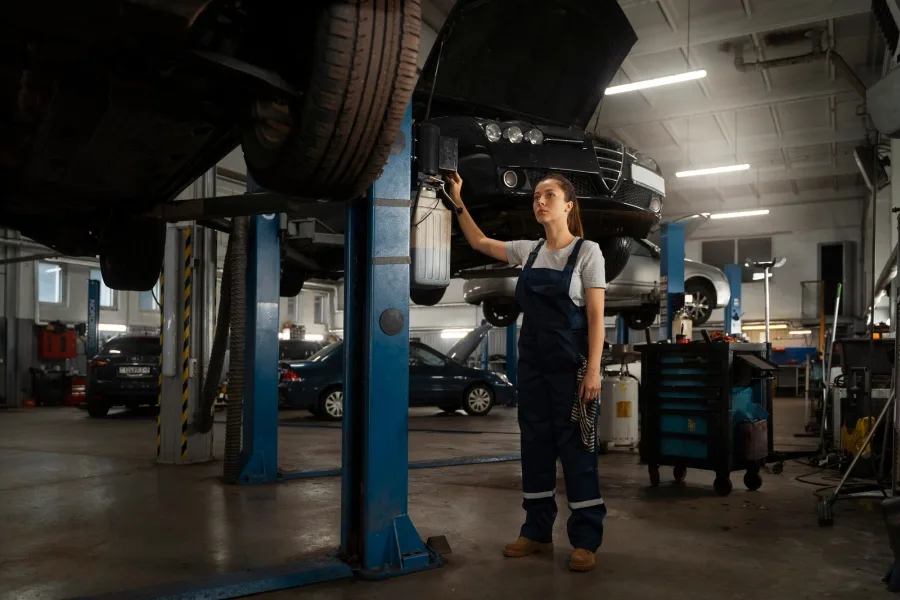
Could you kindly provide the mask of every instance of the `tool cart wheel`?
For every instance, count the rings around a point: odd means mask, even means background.
[[[762,483],[762,479],[758,471],[748,470],[743,477],[743,481],[746,488],[751,491],[756,491],[761,487]]]
[[[683,466],[675,466],[673,470],[673,475],[676,482],[682,482],[685,480],[687,472],[687,468]]]
[[[660,483],[660,473],[658,465],[650,465],[648,468],[651,486],[654,487],[658,487]]]
[[[778,475],[782,473],[784,469],[784,464],[783,460],[778,462],[774,463],[771,469],[771,472],[776,475]]]
[[[731,492],[733,488],[732,483],[730,479],[727,475],[720,475],[715,478],[714,484],[714,488],[716,492],[719,496],[728,496]]]

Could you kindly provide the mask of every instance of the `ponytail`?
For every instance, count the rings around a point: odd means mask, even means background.
[[[566,202],[572,202],[573,206],[567,217],[567,225],[570,233],[578,237],[584,237],[584,233],[576,191],[572,183],[563,175],[559,173],[551,173],[542,179],[542,181],[552,180],[557,182],[564,193]]]

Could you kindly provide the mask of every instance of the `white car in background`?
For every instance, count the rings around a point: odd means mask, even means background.
[[[623,316],[629,328],[639,330],[650,327],[658,316],[659,306],[660,249],[648,240],[635,240],[631,247],[631,256],[621,273],[609,283],[606,292],[606,314]],[[472,269],[462,275],[467,279],[464,285],[464,298],[467,303],[475,305],[483,304],[484,318],[493,326],[504,327],[515,322],[521,311],[515,299],[516,276],[508,276],[520,270],[507,267],[502,269]],[[689,309],[694,325],[702,325],[708,321],[715,310],[724,308],[730,299],[730,287],[724,272],[713,266],[686,259],[684,264],[685,292],[693,297],[693,306]],[[505,276],[492,277],[488,274],[493,270]]]

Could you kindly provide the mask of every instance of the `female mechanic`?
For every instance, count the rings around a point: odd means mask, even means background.
[[[520,425],[525,522],[516,541],[505,546],[504,556],[518,558],[552,549],[552,529],[558,511],[555,499],[557,457],[562,463],[570,515],[567,527],[569,540],[574,549],[568,566],[574,571],[591,571],[595,566],[595,553],[601,544],[606,508],[600,492],[597,455],[595,447],[596,407],[600,389],[601,355],[604,343],[605,267],[602,253],[597,243],[585,240],[574,186],[562,175],[550,174],[534,187],[533,209],[536,220],[544,227],[545,239],[502,242],[485,236],[466,209],[461,197],[462,180],[457,172],[448,177],[448,193],[461,210],[458,217],[460,227],[472,248],[503,262],[523,266],[516,289],[516,298],[524,314],[519,340],[518,389],[518,420]]]

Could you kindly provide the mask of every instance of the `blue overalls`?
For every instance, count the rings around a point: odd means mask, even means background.
[[[517,386],[523,481],[523,506],[527,514],[520,535],[535,542],[552,542],[552,529],[557,513],[555,497],[557,457],[562,461],[567,496],[571,514],[567,526],[569,541],[573,547],[595,552],[602,542],[603,522],[607,512],[600,492],[597,453],[584,448],[578,423],[571,422],[570,415],[577,388],[577,374],[582,358],[588,356],[587,310],[574,304],[569,295],[570,282],[583,240],[579,237],[564,269],[560,271],[532,267],[544,240],[532,251],[518,279],[516,298],[523,312],[523,322],[519,342],[519,365]]]

